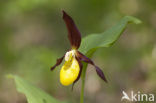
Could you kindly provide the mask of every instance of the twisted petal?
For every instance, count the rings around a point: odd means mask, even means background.
[[[107,81],[104,74],[100,68],[99,67],[95,65],[93,61],[84,55],[80,52],[78,50],[77,55],[77,56],[80,60],[90,64],[94,66],[96,70],[96,71],[100,78],[101,77],[107,84]]]
[[[52,68],[51,66],[51,70],[54,70],[56,66],[57,66],[61,64],[64,58],[64,56],[62,57],[58,59],[57,59],[56,63]]]
[[[78,49],[80,45],[81,41],[81,34],[75,24],[71,17],[64,11],[63,12],[63,20],[65,21],[68,31],[68,37],[70,41],[71,46],[76,49]]]
[[[72,91],[74,86],[74,85],[80,78],[82,71],[83,65],[79,59],[79,58],[76,57],[77,60],[79,64],[80,70],[79,74],[77,78],[73,83],[72,86]]]

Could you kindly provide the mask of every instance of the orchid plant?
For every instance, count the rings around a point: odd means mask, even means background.
[[[63,12],[63,20],[65,21],[68,31],[68,36],[71,46],[70,50],[65,53],[61,58],[57,59],[57,61],[55,65],[50,70],[54,70],[56,66],[60,65],[64,58],[65,62],[60,71],[60,81],[62,85],[67,86],[76,83],[80,78],[80,76],[82,80],[81,87],[80,103],[84,103],[84,91],[85,81],[85,77],[87,66],[87,64],[90,64],[94,66],[97,73],[99,77],[103,79],[106,83],[107,81],[104,74],[100,68],[90,59],[97,49],[104,47],[109,47],[115,43],[125,29],[128,23],[134,23],[138,24],[142,22],[141,21],[134,17],[130,16],[126,16],[121,19],[118,23],[111,28],[102,33],[98,34],[92,34],[81,39],[81,34],[75,24],[72,18],[64,11]],[[18,91],[22,93],[26,96],[28,103],[66,103],[57,100],[46,93],[40,89],[32,85],[32,84],[25,80],[15,75],[8,75],[15,80],[16,86]]]
[[[61,69],[60,74],[60,81],[62,85],[67,86],[73,83],[73,85],[78,81],[81,75],[82,70],[83,68],[83,64],[80,62],[82,61],[90,64],[94,66],[98,75],[106,82],[107,82],[106,78],[105,78],[104,74],[101,69],[97,66],[96,66],[94,62],[79,51],[78,50],[79,46],[80,48],[81,40],[81,34],[75,24],[72,18],[64,11],[63,12],[63,20],[65,21],[68,31],[68,37],[71,45],[71,49],[67,52],[66,53],[64,56],[58,59],[57,60],[56,64],[50,69],[53,70],[54,70],[56,66],[60,65],[63,59],[65,58],[65,62]]]

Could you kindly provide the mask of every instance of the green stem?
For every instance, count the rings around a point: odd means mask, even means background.
[[[85,79],[87,66],[86,62],[83,66],[82,74],[81,78],[82,82],[81,86],[81,90],[80,103],[84,103],[84,93],[85,83]]]
[[[85,84],[85,80],[82,80],[82,85],[81,90],[80,103],[84,103],[84,90]]]
[[[80,99],[80,103],[84,103],[84,92],[85,84],[85,80],[86,72],[88,64],[87,63],[83,63],[83,65],[81,77],[82,82],[81,87],[81,92]],[[93,49],[86,53],[86,56],[91,58],[93,54],[96,50],[96,48]]]

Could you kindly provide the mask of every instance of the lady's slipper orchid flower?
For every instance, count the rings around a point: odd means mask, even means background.
[[[84,55],[80,52],[79,53],[78,49],[81,43],[81,34],[77,28],[74,22],[70,16],[64,11],[63,12],[63,20],[64,20],[68,30],[68,37],[71,45],[71,49],[67,52],[66,53],[64,56],[58,59],[57,60],[56,64],[50,69],[53,70],[54,70],[55,67],[59,65],[60,65],[64,58],[65,58],[65,62],[60,71],[60,81],[62,85],[67,86],[71,84],[72,84],[76,83],[79,79],[80,78],[83,66],[81,62],[82,61],[83,61],[90,64],[94,66],[98,75],[106,82],[107,82],[107,81],[102,71],[99,67],[95,65],[93,61]]]

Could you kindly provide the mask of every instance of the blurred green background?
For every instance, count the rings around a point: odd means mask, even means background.
[[[57,58],[63,55],[70,47],[67,35],[67,31],[64,23],[62,19],[62,14],[61,10],[64,10],[72,16],[82,34],[83,37],[92,33],[99,33],[104,31],[118,22],[123,16],[128,15],[134,16],[140,19],[143,23],[139,25],[132,24],[128,25],[122,36],[120,38],[112,47],[98,50],[93,57],[96,64],[103,69],[109,82],[108,84],[104,83],[97,75],[90,65],[88,68],[87,73],[85,91],[85,103],[120,103],[121,101],[122,91],[130,92],[132,90],[136,92],[139,91],[143,93],[156,93],[156,84],[155,80],[156,76],[156,0],[1,0],[0,3],[0,103],[27,103],[24,96],[16,91],[14,82],[5,78],[5,74],[15,74],[29,81],[35,85],[41,88],[56,98],[63,101],[68,99],[72,103],[79,103],[81,84],[80,80],[75,86],[74,91],[71,91],[71,87],[65,87],[60,84],[59,79],[59,73],[60,67],[57,68],[51,73],[50,68],[55,62]]]

